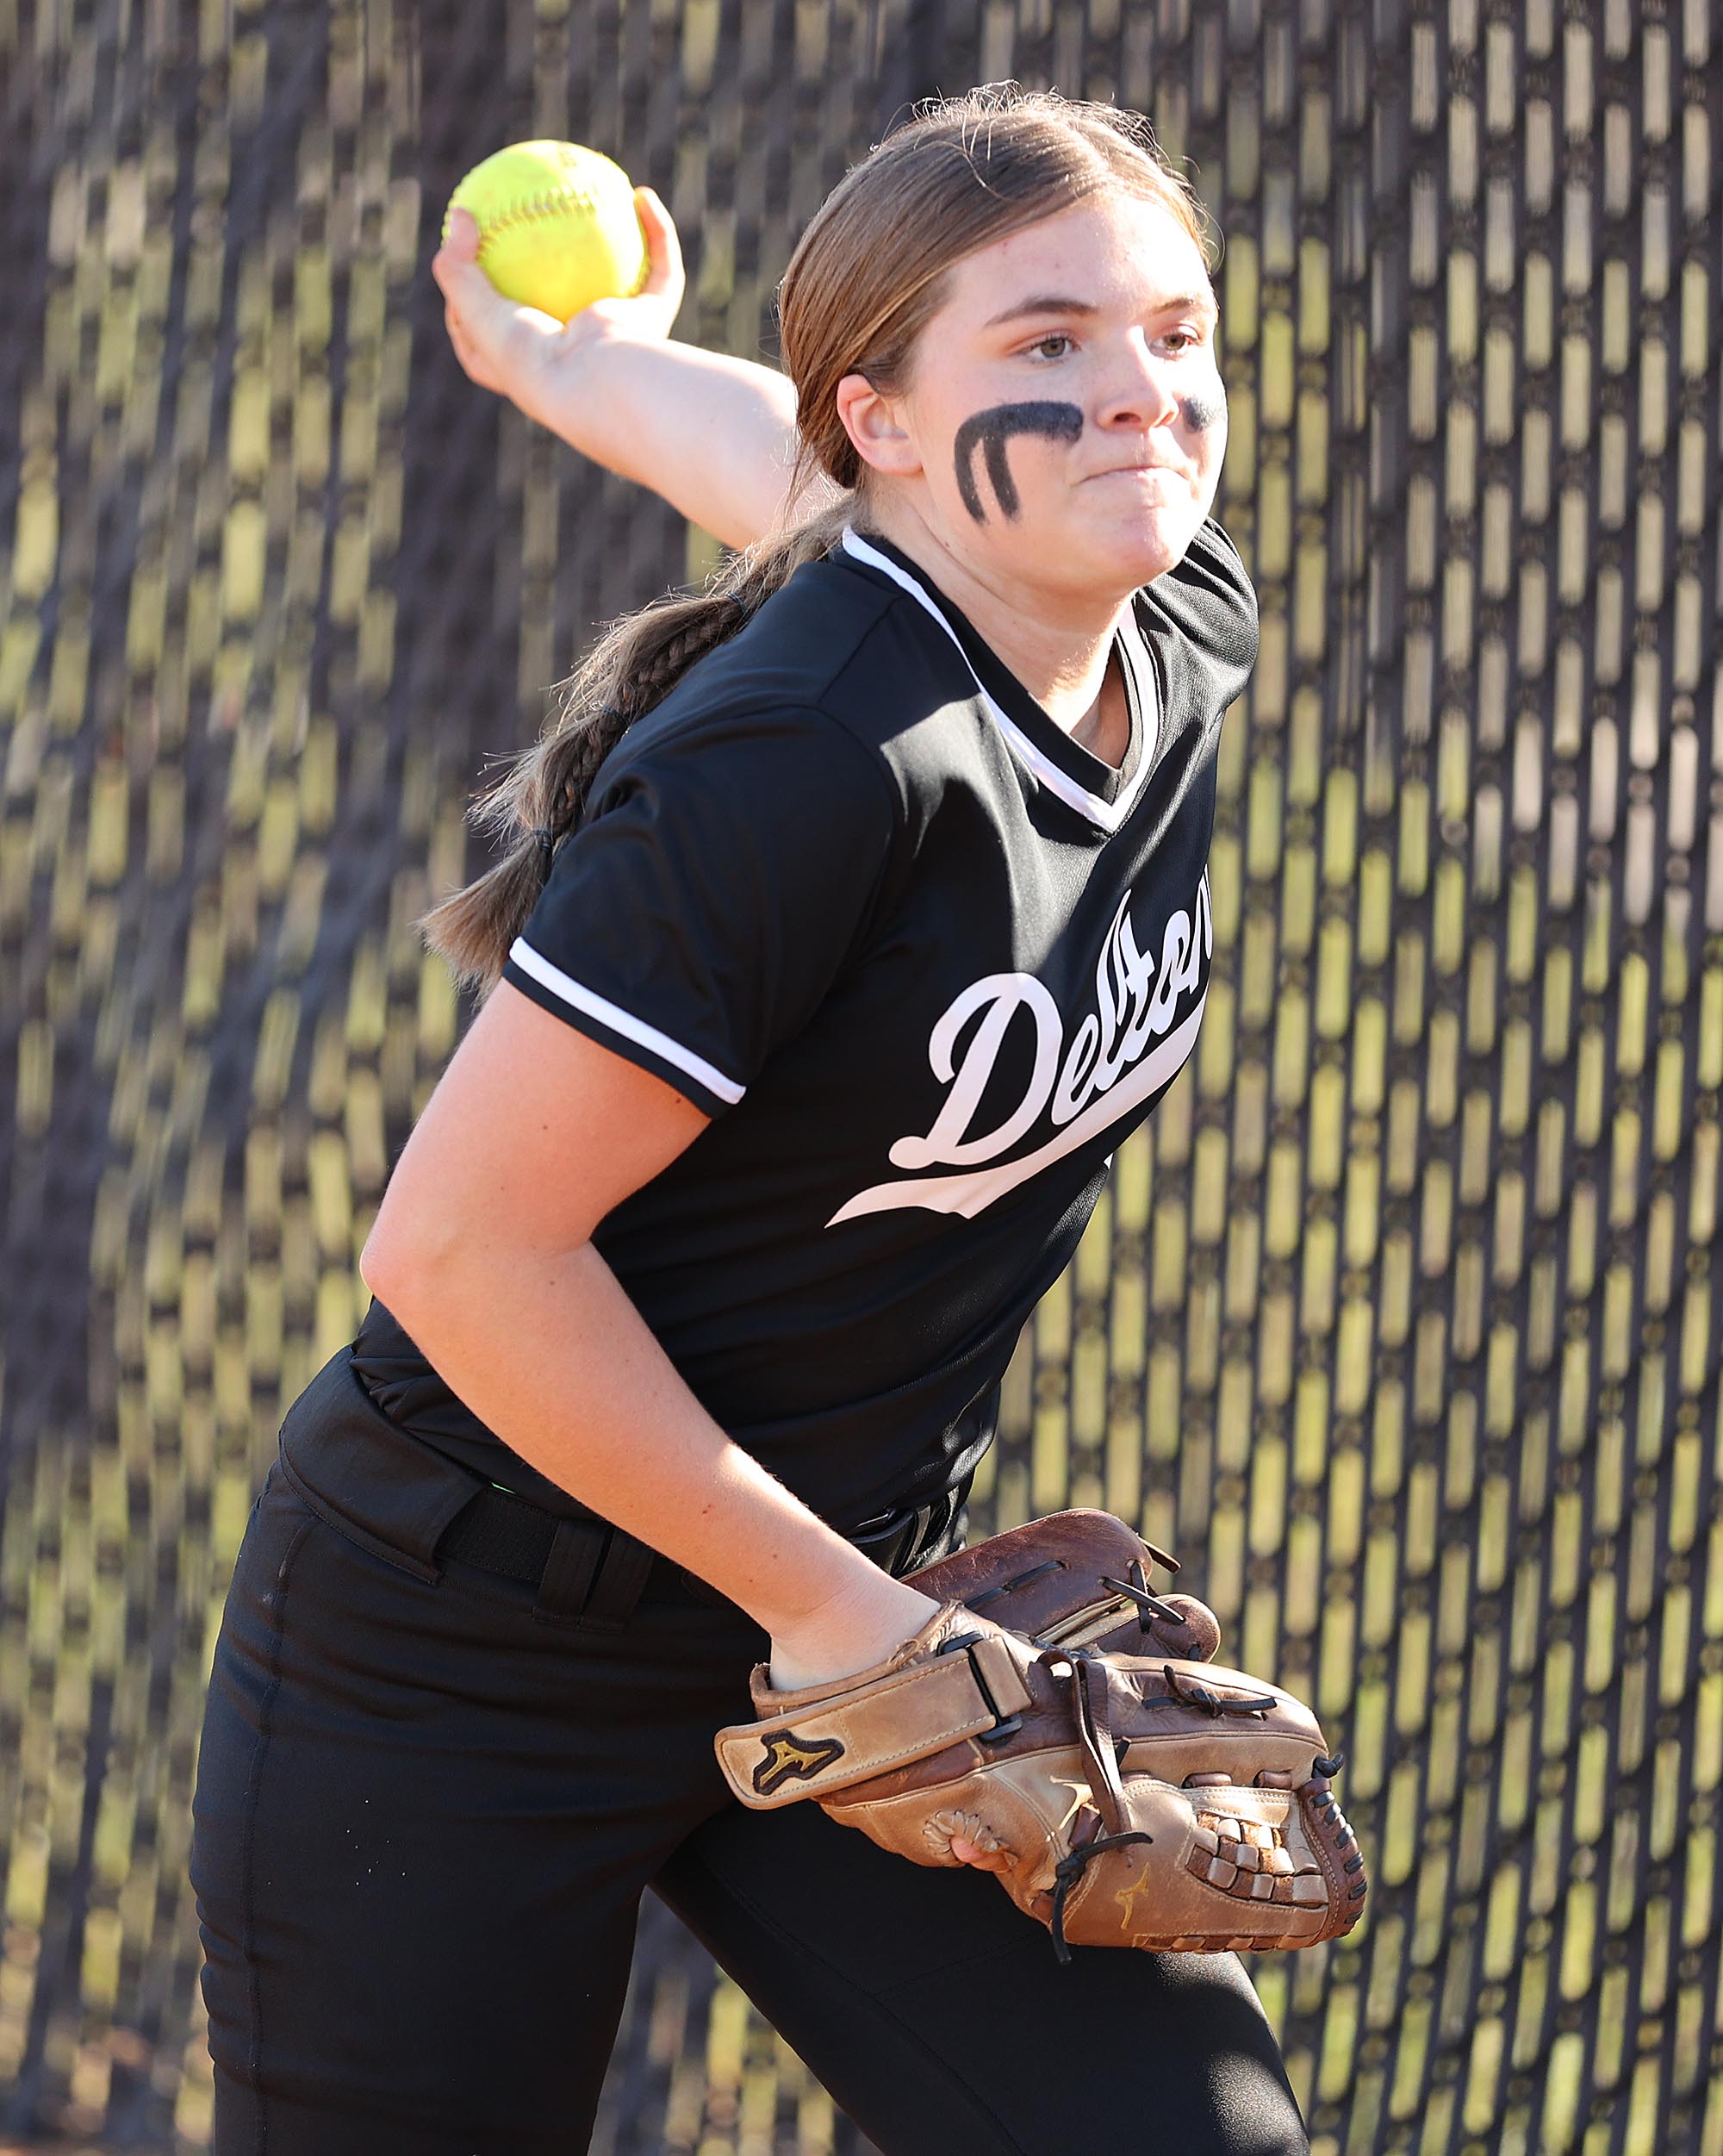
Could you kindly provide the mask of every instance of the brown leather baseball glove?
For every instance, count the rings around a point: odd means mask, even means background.
[[[1213,1613],[1192,1597],[1154,1595],[1145,1585],[1148,1562],[1167,1561],[1110,1514],[1074,1510],[1032,1522],[924,1567],[909,1577],[942,1605],[921,1630],[868,1670],[792,1691],[774,1691],[764,1663],[751,1673],[757,1722],[720,1729],[714,1742],[727,1781],[743,1804],[763,1810],[812,1797],[835,1817],[920,1865],[951,1866],[955,1839],[998,1860],[997,1874],[1017,1905],[1049,1927],[1060,1960],[1069,1961],[1068,1943],[1195,1951],[1303,1947],[1343,1935],[1357,1922],[1367,1892],[1361,1854],[1328,1786],[1337,1769],[1311,1710],[1280,1687],[1210,1662],[1220,1636]]]

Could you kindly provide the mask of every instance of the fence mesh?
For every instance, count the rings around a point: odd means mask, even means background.
[[[285,1402],[358,1321],[357,1256],[394,1156],[457,1037],[463,1013],[409,923],[470,861],[461,813],[486,758],[529,739],[593,625],[706,564],[711,543],[466,383],[426,266],[455,179],[501,142],[553,134],[599,146],[670,201],[691,261],[684,336],[769,357],[772,292],[794,236],[839,172],[917,96],[1006,76],[1137,106],[1194,175],[1226,239],[1218,278],[1232,433],[1220,507],[1261,594],[1262,661],[1225,730],[1214,863],[1215,981],[1197,1061],[1126,1144],[1074,1262],[1025,1329],[977,1511],[981,1529],[1068,1504],[1107,1505],[1179,1552],[1242,1661],[1307,1695],[1350,1754],[1340,1796],[1373,1864],[1371,1913],[1346,1942],[1253,1965],[1322,2156],[1723,2152],[1718,1995],[1723,1626],[1717,1229],[1723,1075],[1723,701],[1718,695],[1720,31],[1698,0],[500,0],[497,5],[14,0],[0,6],[0,213],[9,244],[0,433],[0,1149],[7,1205],[0,1436],[0,2134],[71,2148],[198,2149],[209,2119],[185,1845],[202,1688],[226,1579]],[[609,2155],[857,2156],[863,2144],[750,2006],[650,1904],[597,2146]]]

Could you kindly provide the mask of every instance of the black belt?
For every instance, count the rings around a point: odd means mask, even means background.
[[[366,1551],[434,1586],[443,1556],[458,1558],[536,1585],[533,1616],[548,1623],[609,1633],[622,1629],[655,1571],[659,1583],[724,1606],[727,1598],[674,1562],[590,1511],[563,1517],[484,1480],[401,1428],[371,1399],[345,1346],[334,1354],[295,1401],[281,1425],[279,1465],[309,1508]],[[880,1567],[899,1576],[961,1544],[969,1477],[920,1505],[862,1523],[849,1538]]]
[[[579,1621],[587,1629],[617,1629],[625,1623],[655,1565],[668,1567],[685,1588],[704,1600],[720,1605],[729,1599],[702,1579],[599,1517],[568,1519],[494,1485],[479,1491],[442,1535],[435,1553],[515,1578],[550,1593],[558,1606],[579,1611]],[[882,1568],[898,1577],[958,1545],[964,1523],[963,1506],[973,1480],[973,1470],[959,1484],[914,1507],[902,1508],[845,1537]]]

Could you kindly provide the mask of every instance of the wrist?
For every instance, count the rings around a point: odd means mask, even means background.
[[[816,1608],[801,1615],[773,1622],[769,1680],[775,1690],[787,1690],[843,1677],[873,1667],[922,1629],[943,1604],[905,1581],[898,1580],[862,1558],[868,1574],[849,1577]]]
[[[575,319],[552,352],[549,352],[517,401],[526,415],[576,450],[612,470],[632,477],[626,468],[626,451],[633,431],[627,406],[631,377],[638,373],[640,358],[649,347],[661,347],[666,340],[640,335],[595,312]]]

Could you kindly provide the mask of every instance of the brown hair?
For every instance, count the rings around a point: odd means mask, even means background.
[[[614,623],[566,684],[563,703],[543,735],[476,801],[474,822],[515,838],[504,860],[425,915],[420,929],[464,981],[488,991],[535,904],[557,842],[575,826],[597,770],[630,724],[662,700],[694,664],[735,633],[802,564],[826,553],[865,502],[867,471],[838,415],[836,391],[844,376],[859,371],[886,395],[903,388],[918,335],[942,302],[949,269],[980,247],[1099,193],[1146,196],[1166,208],[1212,261],[1204,215],[1185,180],[1164,163],[1146,122],[1134,113],[1004,84],[925,103],[840,181],[801,236],[779,290],[783,365],[797,391],[799,447],[787,502],[797,502],[820,474],[841,493],[795,527],[774,533],[726,563],[703,593],[673,595]]]

